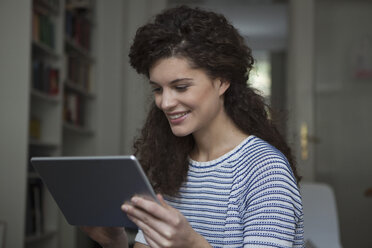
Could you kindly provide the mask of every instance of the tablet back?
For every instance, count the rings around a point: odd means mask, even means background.
[[[156,199],[154,192],[139,163],[134,156],[104,156],[102,157],[44,157],[32,158],[31,162],[50,192],[66,219],[71,225],[82,226],[122,226],[134,228],[137,226],[128,219],[126,215],[121,209],[122,204],[136,194],[143,195]]]

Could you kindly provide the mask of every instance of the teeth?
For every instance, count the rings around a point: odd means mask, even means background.
[[[174,115],[169,115],[169,118],[172,119],[176,119],[181,117],[187,114],[187,112],[183,113]]]

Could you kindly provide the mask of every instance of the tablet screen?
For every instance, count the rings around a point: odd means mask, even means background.
[[[136,228],[136,225],[128,219],[125,213],[121,210],[121,206],[125,201],[129,201],[134,195],[141,195],[149,197],[157,201],[155,194],[136,157],[132,156],[102,156],[98,157],[37,157],[31,158],[31,162],[35,169],[50,192],[69,224],[79,226],[120,226]]]

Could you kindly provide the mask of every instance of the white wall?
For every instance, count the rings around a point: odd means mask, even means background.
[[[26,172],[27,151],[28,143],[28,122],[29,90],[30,80],[29,82],[30,64],[29,57],[30,49],[31,25],[25,25],[25,23],[29,23],[31,19],[31,1],[25,0],[21,1],[5,0],[0,1],[0,29],[1,33],[0,44],[0,221],[6,221],[7,225],[6,229],[5,246],[11,248],[19,248],[23,246],[25,206]]]
[[[97,32],[96,37],[97,59],[97,93],[99,102],[97,115],[98,125],[98,134],[97,153],[104,155],[117,155],[121,153],[121,148],[122,142],[121,138],[122,126],[122,116],[123,114],[122,103],[124,84],[124,74],[123,69],[125,61],[123,60],[124,46],[123,34],[125,29],[124,1],[116,0],[111,1],[97,1]]]
[[[99,134],[97,150],[99,154],[128,154],[132,153],[132,143],[146,116],[149,97],[148,82],[144,77],[137,74],[134,69],[130,67],[128,55],[130,46],[137,28],[149,21],[151,17],[166,7],[166,0],[159,0],[155,1],[147,0],[130,0],[124,1],[116,0],[107,2],[97,1],[98,6],[97,18],[98,32],[97,37],[98,41],[97,48],[97,78],[99,81],[99,87],[97,90],[100,103],[98,117]]]
[[[335,190],[339,211],[341,230],[341,236],[344,247],[372,247],[371,227],[372,219],[372,198],[365,197],[364,193],[367,188],[372,187],[372,155],[371,151],[372,135],[371,127],[372,119],[371,111],[372,107],[372,78],[366,79],[358,79],[353,76],[353,58],[355,54],[355,49],[364,37],[370,37],[370,51],[363,54],[372,62],[372,31],[369,27],[372,22],[372,3],[368,1],[317,1],[316,8],[315,28],[316,32],[315,47],[315,62],[316,102],[315,106],[316,120],[316,132],[320,139],[319,143],[316,147],[316,160],[315,167],[317,179],[331,184]]]
[[[147,113],[150,93],[147,79],[143,76],[139,76],[131,66],[130,68],[128,55],[130,46],[134,37],[135,32],[138,28],[146,23],[155,15],[167,6],[167,0],[161,0],[153,1],[151,0],[133,0],[129,1],[126,1],[124,7],[124,33],[123,66],[123,83],[124,81],[122,109],[124,114],[122,124],[122,149],[123,153],[128,154],[132,153],[132,149],[131,149],[134,138],[138,133],[142,125]]]

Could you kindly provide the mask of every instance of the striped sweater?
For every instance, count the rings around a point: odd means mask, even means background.
[[[194,230],[200,234],[214,247],[304,247],[303,234],[303,216],[301,198],[295,179],[287,160],[281,152],[266,142],[254,136],[249,136],[242,143],[226,154],[212,161],[204,162],[198,162],[190,159],[187,181],[180,187],[180,194],[175,197],[167,197],[166,199],[169,204],[180,211],[187,219]],[[137,242],[146,243],[140,230],[136,238]]]

